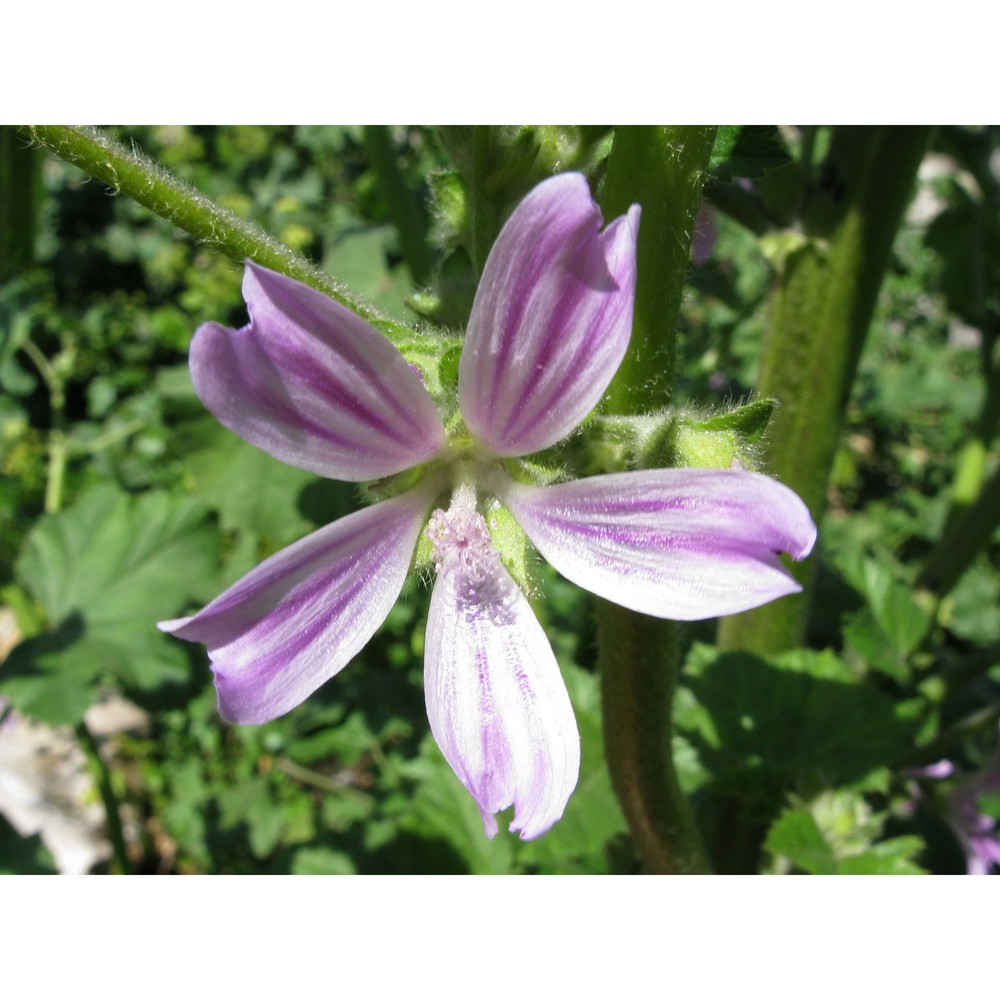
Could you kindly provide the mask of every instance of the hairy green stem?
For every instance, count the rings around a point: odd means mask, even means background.
[[[121,818],[120,804],[112,783],[110,771],[101,754],[96,740],[85,722],[81,721],[75,728],[76,734],[86,757],[89,768],[97,786],[105,814],[108,835],[112,850],[111,871],[115,874],[127,874],[131,871]]]
[[[350,292],[341,284],[257,226],[223,208],[135,150],[130,150],[97,128],[61,126],[22,126],[22,134],[111,187],[113,194],[124,193],[157,215],[237,262],[250,258],[262,265],[301,281],[323,292],[369,321],[383,318],[375,308]]]
[[[617,128],[601,199],[606,219],[625,213],[633,202],[641,203],[642,217],[639,233],[638,272],[632,335],[629,350],[610,387],[604,408],[613,413],[639,413],[667,405],[673,387],[678,319],[689,265],[691,240],[716,129],[708,127],[629,127]]]
[[[823,511],[827,484],[840,434],[844,412],[895,235],[932,130],[928,128],[865,128],[837,128],[826,160],[819,168],[803,214],[803,236],[796,236],[779,267],[757,389],[762,396],[776,398],[781,404],[768,431],[766,468],[802,497],[818,524]],[[811,563],[793,569],[805,592],[722,621],[718,638],[723,649],[743,649],[767,655],[800,645],[804,635]]]
[[[704,872],[711,870],[689,807],[679,785],[672,758],[672,706],[679,670],[676,624],[641,615],[616,605],[598,601],[598,662],[600,671],[606,755],[613,785],[648,871],[666,874]],[[611,414],[636,414],[666,404],[672,387],[677,323],[703,177],[714,139],[714,129],[639,127],[617,130],[601,200],[606,219],[622,214],[634,202],[641,204],[643,213],[639,236],[638,279],[631,347],[606,397],[605,408]]]
[[[606,753],[612,782],[648,871],[657,874],[682,874],[709,873],[711,868],[692,814],[678,783],[671,752],[672,732],[671,711],[678,670],[677,623],[642,616],[602,600],[597,600],[598,666],[600,671]]]
[[[116,428],[110,429],[103,434],[83,444],[78,444],[75,450],[85,454],[94,455],[144,429],[148,424],[148,420],[136,419]]]

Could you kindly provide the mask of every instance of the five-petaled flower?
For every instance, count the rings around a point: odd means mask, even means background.
[[[208,645],[222,717],[242,724],[268,721],[292,709],[348,663],[376,632],[399,595],[425,526],[435,571],[425,642],[425,693],[431,729],[447,760],[478,805],[489,837],[497,831],[496,813],[514,805],[512,829],[526,839],[543,834],[562,814],[579,771],[579,738],[572,708],[552,650],[521,589],[504,564],[489,523],[497,502],[513,515],[537,550],[567,579],[605,598],[645,614],[688,621],[738,612],[800,589],[776,558],[783,551],[802,559],[814,545],[815,527],[798,496],[769,477],[739,470],[661,469],[604,475],[550,485],[520,483],[507,470],[508,460],[544,450],[567,436],[597,405],[624,356],[631,335],[639,206],[604,227],[583,175],[566,173],[539,184],[513,212],[489,256],[472,310],[458,372],[458,430],[450,435],[420,377],[385,337],[352,312],[307,286],[248,262],[243,287],[251,321],[238,331],[208,322],[197,331],[189,355],[194,386],[207,408],[228,428],[285,463],[348,482],[382,479],[419,465],[424,475],[408,490],[336,521],[270,557],[195,615],[160,625],[180,638]]]

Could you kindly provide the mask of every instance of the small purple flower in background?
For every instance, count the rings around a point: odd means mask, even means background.
[[[1000,866],[1000,838],[997,831],[997,823],[993,818],[980,812],[980,799],[986,795],[1000,793],[1000,738],[998,746],[991,759],[981,771],[962,777],[946,796],[944,818],[954,833],[965,855],[968,875],[988,875],[995,866]],[[944,780],[956,774],[956,768],[951,761],[943,760],[925,767],[908,769],[905,773],[910,777],[937,780]],[[921,793],[918,786],[915,790],[915,798],[920,799]]]
[[[228,428],[282,461],[331,478],[352,481],[381,479],[420,465],[424,475],[408,491],[343,518],[275,554],[193,616],[160,624],[179,638],[208,645],[222,717],[240,723],[262,723],[289,711],[347,664],[371,638],[397,601],[425,526],[436,574],[428,617],[425,656],[426,703],[432,732],[446,759],[478,804],[488,837],[497,833],[496,813],[514,805],[512,828],[526,840],[541,835],[561,816],[579,775],[579,740],[574,714],[551,647],[494,540],[496,502],[509,509],[539,552],[569,580],[623,606],[655,616],[691,620],[739,612],[800,589],[776,558],[782,551],[803,559],[815,543],[815,527],[797,495],[763,475],[731,470],[665,469],[606,475],[542,487],[514,481],[502,461],[544,450],[568,435],[595,408],[624,356],[631,332],[639,206],[605,227],[582,174],[564,174],[538,185],[513,212],[489,256],[470,318],[458,379],[459,428],[451,437],[421,379],[388,340],[356,315],[315,290],[248,262],[243,289],[252,321],[239,331],[211,323],[200,327],[191,345],[191,375],[202,403]]]

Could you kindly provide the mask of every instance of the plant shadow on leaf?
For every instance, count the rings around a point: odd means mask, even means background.
[[[711,841],[718,846],[716,861],[722,871],[755,870],[763,836],[793,789],[806,793],[859,782],[910,745],[916,724],[898,716],[891,698],[860,682],[834,653],[798,650],[770,660],[744,653],[717,654],[713,648],[697,643],[689,654],[675,708],[676,729],[695,751],[701,774],[696,800]]]
[[[75,725],[82,719],[86,710],[96,698],[96,689],[100,668],[91,651],[82,641],[86,631],[83,616],[73,612],[53,631],[30,638],[18,644],[4,661],[0,684],[0,692],[11,701],[15,708],[37,720],[53,725]]]

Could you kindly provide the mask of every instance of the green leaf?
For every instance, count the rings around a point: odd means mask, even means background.
[[[874,844],[871,849],[861,854],[842,859],[839,866],[839,874],[903,875],[911,874],[926,874],[925,870],[912,859],[925,849],[924,843],[919,837],[904,836]]]
[[[407,775],[418,782],[404,825],[405,829],[420,836],[442,839],[455,849],[468,866],[471,874],[505,874],[510,872],[513,859],[513,838],[504,831],[504,816],[499,817],[501,830],[492,841],[485,836],[482,819],[476,804],[449,766],[429,735],[421,744],[421,757],[407,767]]]
[[[929,615],[916,603],[908,588],[897,582],[890,567],[873,560],[842,557],[838,566],[865,598],[868,607],[851,618],[844,628],[845,641],[859,654],[866,664],[903,682],[911,675],[907,657],[918,647],[930,626]]]
[[[919,837],[910,836],[881,840],[886,814],[876,813],[858,790],[840,790],[822,792],[809,803],[797,803],[782,814],[772,826],[764,846],[774,857],[776,871],[795,869],[816,874],[919,874],[923,871],[912,859],[926,847]]]
[[[209,796],[202,770],[203,762],[198,758],[182,761],[171,775],[169,799],[161,814],[165,826],[180,848],[191,856],[202,866],[211,864],[211,856],[208,846],[204,803]]]
[[[728,181],[737,177],[754,179],[761,177],[766,173],[791,161],[791,156],[776,126],[719,126],[710,162],[710,169],[720,180]]]
[[[292,874],[299,875],[347,875],[356,873],[355,865],[347,854],[325,847],[314,847],[299,849],[294,856],[291,868]]]
[[[944,603],[942,610],[942,623],[953,633],[964,640],[985,646],[995,641],[1000,634],[1000,581],[992,568],[987,554],[983,554],[963,575]]]
[[[782,857],[799,869],[814,874],[834,874],[837,870],[837,862],[832,849],[811,813],[803,808],[784,812],[771,828],[765,843],[765,849],[777,857]]]
[[[352,486],[319,478],[313,474],[281,463],[263,451],[248,444],[210,418],[203,418],[184,427],[186,464],[194,480],[196,495],[219,513],[223,530],[244,532],[249,529],[262,538],[265,548],[274,551],[356,508]]]
[[[911,739],[913,724],[898,717],[892,699],[860,681],[832,651],[794,650],[770,660],[743,653],[719,653],[714,647],[695,643],[687,659],[675,708],[675,725],[697,750],[701,761],[721,785],[735,790],[741,796],[799,777],[835,782],[856,782],[903,750]]]
[[[403,268],[389,270],[388,259],[396,233],[392,226],[372,226],[359,220],[345,211],[334,211],[335,240],[325,249],[323,265],[326,271],[337,276],[346,286],[369,298],[373,304],[395,318],[406,319],[407,313],[404,301],[409,288],[409,275]]]
[[[254,776],[222,791],[218,797],[220,812],[220,823],[223,828],[232,829],[242,823],[246,825],[250,847],[256,858],[263,858],[270,854],[280,842],[285,826],[285,814],[273,799],[270,783],[265,776]]]
[[[73,507],[42,519],[29,533],[16,567],[19,582],[41,606],[49,630],[16,646],[5,665],[2,688],[18,708],[54,725],[79,722],[99,680],[109,674],[126,686],[148,690],[187,678],[184,649],[156,629],[156,621],[176,615],[191,600],[204,600],[215,588],[215,566],[218,538],[201,504],[155,492],[132,498],[110,486],[100,486],[85,494]]]

